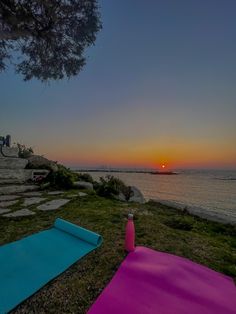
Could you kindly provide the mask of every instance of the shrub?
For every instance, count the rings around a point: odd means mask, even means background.
[[[18,156],[21,158],[27,158],[33,155],[34,151],[33,151],[32,147],[26,147],[26,146],[19,143],[17,143],[17,146],[19,150],[19,152]]]
[[[94,183],[94,181],[91,175],[87,173],[76,173],[76,180],[80,181],[91,182],[89,183]]]
[[[107,177],[100,177],[100,182],[94,184],[94,187],[98,195],[105,197],[112,197],[115,195],[119,195],[117,194],[122,193],[124,194],[126,199],[130,199],[128,198],[130,197],[132,192],[130,187],[126,186],[124,182],[118,178],[115,177],[110,175],[105,176]]]
[[[75,175],[71,170],[67,168],[62,165],[58,165],[58,171],[56,172],[52,172],[47,176],[46,181],[50,183],[50,185],[54,187],[68,189],[73,188],[74,183],[75,179]]]

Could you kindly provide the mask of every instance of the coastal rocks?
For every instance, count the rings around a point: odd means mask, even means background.
[[[131,196],[128,201],[130,202],[134,202],[141,203],[141,204],[145,203],[145,199],[143,195],[140,190],[136,187],[135,186],[131,186],[131,190],[132,192]]]
[[[120,192],[118,195],[113,195],[114,198],[121,201],[125,201],[123,202],[127,201],[125,195],[124,194]]]
[[[71,200],[65,199],[57,199],[50,201],[41,205],[37,207],[38,210],[45,211],[54,210],[58,209],[62,206],[69,202]]]
[[[135,202],[138,203],[142,204],[145,203],[145,199],[143,195],[140,190],[136,187],[134,186],[130,186],[130,195],[128,199],[127,198],[121,191],[118,195],[113,196],[117,199],[121,201]]]
[[[76,181],[75,183],[74,181],[74,186],[77,188],[92,190],[93,190],[93,184],[89,182],[83,181]]]
[[[29,157],[28,158],[28,163],[27,168],[34,169],[47,169],[53,172],[57,172],[58,170],[58,166],[56,162],[49,160],[46,158],[42,156],[37,155],[33,155]]]

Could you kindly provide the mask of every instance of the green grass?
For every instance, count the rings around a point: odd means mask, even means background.
[[[186,214],[172,208],[152,202],[143,205],[137,204],[129,204],[96,196],[91,194],[87,197],[76,198],[66,205],[61,210],[48,212],[38,212],[36,216],[21,218],[9,219],[0,217],[0,244],[5,244],[36,232],[50,228],[57,217],[65,219],[101,234],[104,239],[102,246],[72,266],[68,270],[48,284],[37,293],[19,306],[13,313],[85,313],[115,273],[125,256],[124,247],[124,233],[127,213],[132,210],[135,215],[136,237],[136,244],[149,247],[161,251],[168,252],[185,257],[228,275],[236,279],[236,231],[235,227],[212,222]],[[35,204],[31,208],[36,208]]]

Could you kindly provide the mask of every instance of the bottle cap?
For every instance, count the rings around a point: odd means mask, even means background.
[[[131,220],[133,220],[133,214],[129,213],[128,215],[128,219]]]

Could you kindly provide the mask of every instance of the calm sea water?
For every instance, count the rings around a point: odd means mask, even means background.
[[[230,222],[236,224],[236,171],[189,171],[179,171],[179,175],[158,175],[131,173],[110,173],[113,175],[122,179],[127,184],[137,186],[142,192],[146,199],[154,199],[181,208],[187,207],[190,211],[205,217],[212,218],[216,220]],[[92,172],[91,174],[94,179],[99,179],[100,176],[104,176],[110,174],[103,172]]]

